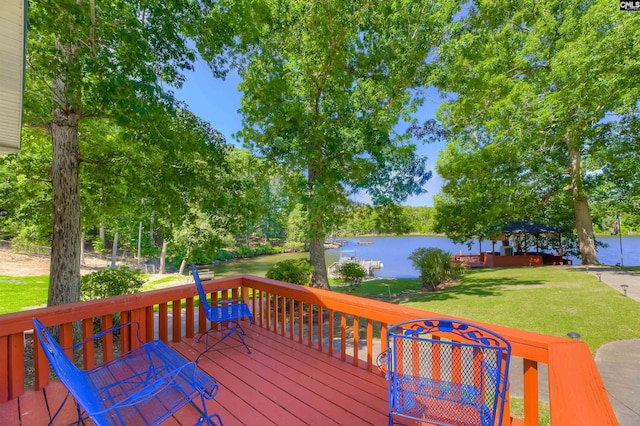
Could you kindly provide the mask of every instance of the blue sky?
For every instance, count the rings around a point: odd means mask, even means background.
[[[203,119],[209,121],[213,128],[217,129],[225,135],[228,141],[238,146],[242,145],[232,136],[241,129],[240,100],[241,95],[236,87],[240,81],[238,74],[231,74],[224,80],[214,78],[205,61],[199,60],[195,66],[195,71],[186,73],[187,80],[181,89],[176,91],[176,96],[188,104],[190,110]],[[441,190],[442,180],[435,174],[434,165],[439,151],[443,148],[443,144],[426,144],[418,143],[418,153],[428,156],[428,168],[433,171],[433,176],[425,186],[426,193],[416,196],[409,197],[404,204],[414,206],[433,206],[432,196]],[[430,88],[427,93],[428,98],[416,115],[420,123],[434,117],[440,102],[440,97],[435,89]],[[365,198],[355,198],[359,201],[366,202]]]

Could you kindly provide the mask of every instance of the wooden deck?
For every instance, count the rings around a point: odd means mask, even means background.
[[[245,326],[247,343],[253,352],[249,354],[235,337],[229,339],[202,357],[198,364],[218,381],[220,389],[214,400],[207,405],[209,411],[219,413],[225,425],[359,425],[372,424],[381,425],[387,423],[387,393],[386,382],[383,376],[362,369],[304,345],[256,326],[250,328]],[[18,398],[0,404],[0,425],[19,425],[30,426],[45,425],[61,404],[67,389],[56,380],[40,391],[27,391]],[[197,421],[198,413],[192,406],[187,406],[163,424],[170,425],[192,425]],[[197,344],[193,338],[171,345],[186,357],[194,360],[204,348],[204,343]],[[74,403],[68,399],[54,425],[71,424],[77,417]]]
[[[243,346],[222,347],[200,359],[199,364],[220,382],[220,393],[208,405],[211,412],[219,413],[226,425],[299,424],[387,424],[386,382],[375,366],[376,353],[385,349],[389,325],[416,318],[447,318],[444,314],[246,275],[204,282],[205,290],[217,301],[235,299],[240,296],[253,312],[254,324],[248,331],[247,341],[253,352],[250,356]],[[195,344],[194,338],[208,327],[204,309],[195,304],[197,291],[194,285],[188,284],[157,290],[0,315],[0,425],[45,425],[67,393],[59,383],[50,383],[48,362],[39,346],[32,352],[31,339],[24,336],[33,327],[32,318],[37,317],[47,326],[59,325],[61,346],[72,345],[74,323],[81,325],[83,339],[93,338],[95,320],[100,319],[103,327],[110,328],[117,313],[121,322],[137,322],[144,342],[157,338],[172,345],[190,359],[195,359],[204,346]],[[522,384],[524,412],[513,417],[510,401],[505,407],[504,424],[515,426],[536,426],[540,423],[539,406],[541,385],[548,391],[552,424],[565,426],[614,425],[618,424],[589,347],[583,342],[490,324],[479,323],[509,340],[513,356],[520,358],[521,369],[512,371]],[[133,343],[129,332],[116,341],[105,339],[99,355],[89,346],[73,354],[74,361],[89,368],[114,353],[118,345],[126,349]],[[165,424],[194,424],[198,416],[194,408],[186,407]],[[66,403],[59,424],[75,421],[75,403]]]

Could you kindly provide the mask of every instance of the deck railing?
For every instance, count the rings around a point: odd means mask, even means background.
[[[250,306],[254,315],[254,326],[261,327],[309,346],[321,352],[375,373],[377,369],[375,359],[378,353],[386,349],[386,331],[389,325],[413,318],[448,316],[398,305],[250,276],[239,276],[204,282],[205,290],[220,299],[241,296]],[[16,398],[28,388],[41,389],[49,383],[49,369],[45,355],[28,333],[32,328],[31,317],[37,317],[47,326],[60,325],[60,340],[65,347],[72,343],[74,323],[81,328],[84,339],[92,335],[98,319],[102,329],[110,327],[114,320],[140,322],[144,342],[157,337],[166,342],[180,342],[182,338],[191,338],[207,329],[207,323],[203,312],[196,308],[196,286],[191,284],[166,289],[4,315],[0,315],[0,403]],[[538,425],[539,364],[547,364],[550,407],[552,425],[613,425],[617,422],[593,358],[587,345],[583,342],[487,324],[481,324],[507,338],[512,343],[512,355],[523,359],[524,419],[511,419],[511,424]],[[93,347],[85,346],[81,352],[71,355],[87,369],[114,356],[114,351],[128,349],[136,340],[123,334],[117,342],[103,341],[102,356],[97,358]],[[25,368],[25,354],[28,349],[33,341],[33,357],[33,368]],[[505,416],[510,417],[508,403]]]

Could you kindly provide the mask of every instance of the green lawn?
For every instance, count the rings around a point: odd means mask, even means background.
[[[0,314],[2,314],[19,311],[26,307],[30,307],[45,306],[47,302],[49,275],[24,277],[20,276],[16,277],[0,275]]]
[[[578,270],[553,267],[534,268],[506,268],[470,270],[460,282],[436,293],[421,291],[417,280],[382,280],[364,283],[352,294],[367,296],[388,296],[390,288],[392,296],[392,301],[425,310],[547,334],[564,337],[571,331],[578,332],[593,352],[603,344],[610,341],[640,337],[640,303],[628,298],[601,282],[594,276]]]

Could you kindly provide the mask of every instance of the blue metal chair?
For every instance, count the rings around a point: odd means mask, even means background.
[[[196,424],[223,425],[219,414],[208,414],[206,400],[213,400],[218,390],[218,385],[214,379],[198,367],[196,363],[189,361],[162,341],[156,340],[144,343],[138,338],[140,346],[96,367],[86,370],[79,369],[67,356],[63,350],[39,320],[33,317],[34,331],[45,354],[58,377],[75,399],[78,418],[76,424],[80,424],[89,417],[95,425],[158,425],[171,416],[188,403],[192,403],[202,415]],[[110,333],[116,332],[137,323],[128,323],[97,334],[86,340],[71,347],[75,348],[85,345],[95,345],[97,340]],[[64,401],[49,423],[53,424],[67,398]]]
[[[511,349],[508,341],[488,329],[462,321],[447,319],[416,319],[393,325],[387,331],[388,349],[379,356],[378,365],[386,371],[389,399],[389,425],[393,425],[394,417],[420,421],[438,425],[491,426],[501,424],[508,385],[508,372]]]
[[[245,347],[250,355],[251,351],[243,338],[246,334],[240,323],[241,318],[248,318],[251,327],[253,323],[253,317],[248,305],[240,300],[220,300],[217,305],[212,306],[208,301],[205,293],[195,264],[192,264],[192,272],[198,291],[201,305],[204,309],[206,318],[218,326],[210,328],[197,339],[198,344],[206,335],[205,345],[206,349],[200,356],[212,349],[221,342],[235,333],[240,339]],[[222,337],[213,344],[209,346],[209,339],[210,333],[218,332],[222,333]]]

